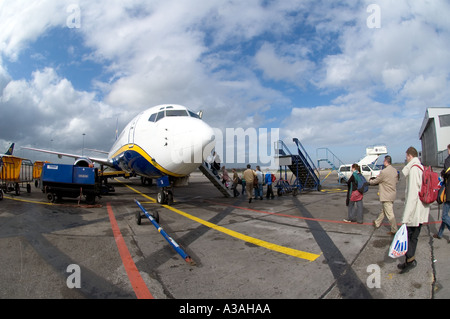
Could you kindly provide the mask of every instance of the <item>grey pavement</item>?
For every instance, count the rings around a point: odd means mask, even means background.
[[[190,185],[175,189],[175,202],[171,209],[154,203],[157,191],[156,187],[142,186],[137,178],[112,183],[117,190],[114,194],[103,197],[95,207],[77,204],[75,200],[66,200],[60,205],[47,205],[44,195],[34,188],[31,194],[23,193],[19,196],[8,194],[0,204],[0,298],[136,298],[117,248],[106,207],[110,204],[127,247],[146,286],[156,299],[355,299],[359,298],[372,299],[441,299],[450,297],[449,230],[440,241],[431,237],[439,229],[438,206],[433,204],[429,223],[422,228],[417,253],[418,266],[406,274],[400,274],[396,264],[402,261],[387,256],[391,238],[387,221],[377,230],[371,224],[381,209],[377,194],[377,187],[371,187],[364,199],[364,224],[348,224],[341,221],[347,214],[345,203],[345,186],[336,184],[337,176],[331,174],[324,183],[324,191],[303,192],[297,196],[287,195],[271,200],[254,200],[250,205],[244,197],[226,199],[199,171],[191,175]],[[134,201],[136,197],[150,213],[158,212],[161,226],[196,262],[195,266],[187,264],[146,219],[138,226],[135,217],[139,210]],[[73,264],[81,266],[82,287],[69,289],[67,267]],[[400,221],[404,197],[404,180],[400,180],[398,191],[398,198],[394,205],[395,217]],[[315,254],[317,258],[312,261],[289,255],[289,249]],[[281,252],[259,244],[263,242],[283,247]]]

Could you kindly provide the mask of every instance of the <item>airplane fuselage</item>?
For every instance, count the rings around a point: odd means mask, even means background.
[[[108,159],[114,168],[121,170],[132,171],[138,175],[153,178],[157,178],[167,175],[175,177],[182,177],[188,175],[198,167],[214,146],[214,134],[212,128],[197,115],[183,106],[179,105],[168,104],[153,107],[138,114],[123,130],[108,154]]]

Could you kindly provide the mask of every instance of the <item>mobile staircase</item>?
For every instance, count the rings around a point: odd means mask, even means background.
[[[318,166],[320,170],[320,164],[321,162],[325,162],[331,167],[331,171],[330,172],[321,182],[322,182],[330,175],[332,171],[336,171],[338,175],[338,182],[341,182],[343,179],[346,183],[347,182],[347,178],[346,177],[343,173],[339,171],[339,167],[344,164],[332,151],[327,148],[318,148],[316,151]]]
[[[297,147],[297,154],[292,154],[284,142],[280,140],[275,143],[275,156],[278,157],[280,166],[280,175],[282,174],[282,166],[288,167],[296,178],[294,182],[291,186],[295,188],[294,194],[295,196],[296,191],[309,190],[321,190],[321,186],[319,176],[319,172],[306,151],[298,139],[294,137],[293,141]],[[278,194],[280,194],[280,188],[278,188]],[[282,180],[282,175],[279,180]]]
[[[212,183],[226,198],[230,198],[234,196],[233,195],[232,191],[227,188],[226,187],[216,175],[214,175],[213,171],[209,168],[203,163],[199,168],[200,170]]]

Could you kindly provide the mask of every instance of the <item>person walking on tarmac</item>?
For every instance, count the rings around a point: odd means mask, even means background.
[[[257,179],[257,183],[255,187],[255,199],[260,198],[260,200],[263,200],[263,186],[264,176],[260,168],[260,166],[256,166],[256,171],[255,173],[258,180]]]
[[[391,229],[388,234],[395,235],[398,229],[393,209],[393,205],[396,198],[396,188],[398,181],[398,173],[396,169],[392,166],[392,160],[391,156],[387,155],[384,160],[384,165],[385,167],[375,179],[369,181],[369,185],[379,185],[379,199],[382,205],[382,209],[377,219],[373,221],[374,228],[379,228],[385,216],[386,216],[390,223]]]
[[[241,181],[237,172],[236,169],[233,168],[232,170],[233,174],[232,181],[233,182],[232,187],[233,192],[234,196],[235,197],[239,196],[239,191],[237,190],[237,186],[239,183]]]
[[[265,184],[267,185],[266,198],[267,199],[269,199],[269,197],[272,199],[274,199],[274,195],[272,185],[274,178],[273,180],[274,175],[268,170],[265,175]]]
[[[244,172],[243,175],[243,179],[245,179],[246,183],[246,191],[248,198],[250,204],[252,201],[252,197],[254,185],[254,181],[256,176],[255,172],[251,169],[251,165],[249,164],[247,164],[247,168]]]
[[[423,167],[419,159],[417,150],[413,147],[409,147],[406,152],[406,157],[407,165],[403,168],[402,172],[406,178],[405,205],[402,218],[402,224],[406,224],[408,235],[408,249],[405,256],[406,258],[405,262],[396,266],[401,269],[400,274],[406,273],[412,269],[417,265],[415,254],[422,224],[428,221],[429,215],[430,207],[422,202],[419,197],[419,193],[422,185]]]
[[[444,168],[441,172],[441,176],[443,177],[444,181],[446,196],[446,200],[443,204],[442,222],[438,233],[433,235],[434,238],[441,239],[446,226],[450,231],[450,218],[449,214],[450,210],[450,143],[447,147],[448,156],[445,161]]]
[[[358,189],[358,174],[361,174],[360,167],[358,164],[353,164],[351,168],[352,172],[352,175],[347,182],[348,186],[347,199],[346,203],[348,207],[348,218],[343,220],[343,221],[348,223],[352,222],[356,222],[362,225],[363,221],[363,195]]]

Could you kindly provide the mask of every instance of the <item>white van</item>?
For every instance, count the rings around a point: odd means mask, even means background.
[[[381,172],[381,168],[380,167],[373,164],[364,164],[362,165],[361,166],[361,172],[364,177],[368,180],[376,178],[380,173]],[[338,170],[338,181],[341,182],[341,180],[344,176],[347,180],[351,177],[352,173],[351,168],[352,164],[348,164],[344,165],[341,165]]]

